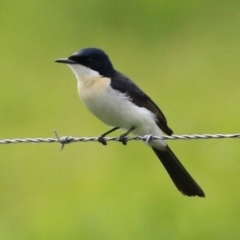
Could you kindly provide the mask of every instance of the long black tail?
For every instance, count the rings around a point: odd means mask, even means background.
[[[194,196],[205,197],[205,195],[203,191],[200,187],[190,175],[171,150],[168,146],[166,150],[167,151],[161,151],[155,148],[152,148],[155,153],[167,171],[172,180],[177,188],[185,195],[190,196]]]

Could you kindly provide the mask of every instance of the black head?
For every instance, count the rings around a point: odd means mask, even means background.
[[[112,77],[113,73],[114,73],[114,69],[110,60],[108,56],[103,50],[95,48],[86,48],[81,50],[80,50],[72,55],[67,59],[60,59],[55,61],[57,62],[71,64],[80,64],[91,69],[96,71],[101,75],[105,77]]]

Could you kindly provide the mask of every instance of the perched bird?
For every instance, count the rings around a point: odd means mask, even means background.
[[[56,62],[66,64],[71,68],[77,79],[78,83],[78,94],[87,108],[98,118],[107,125],[115,127],[100,136],[98,140],[103,144],[106,145],[104,138],[106,135],[120,128],[127,131],[120,136],[120,140],[123,144],[127,143],[126,137],[130,132],[136,135],[142,136],[151,134],[157,136],[161,136],[163,132],[169,136],[174,132],[168,127],[166,118],[162,112],[149,96],[144,93],[136,84],[123,74],[115,70],[108,56],[103,50],[96,48],[85,48],[75,53],[69,57],[56,60]],[[148,143],[165,168],[176,187],[185,195],[190,196],[194,196],[205,197],[204,192],[183,166],[164,140],[150,140]]]

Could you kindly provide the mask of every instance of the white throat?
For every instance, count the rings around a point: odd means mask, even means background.
[[[75,75],[79,83],[82,83],[87,80],[95,77],[101,77],[101,75],[96,71],[82,65],[78,64],[67,64],[71,69]]]

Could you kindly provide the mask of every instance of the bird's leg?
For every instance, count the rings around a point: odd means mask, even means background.
[[[103,134],[100,134],[102,135],[98,137],[98,142],[102,143],[103,145],[107,145],[107,143],[105,139],[104,138],[104,137],[114,131],[119,129],[119,127],[115,127],[111,129]]]
[[[128,138],[126,138],[128,134],[132,132],[136,127],[131,127],[128,131],[121,135],[120,134],[119,141],[122,142],[123,145],[126,145],[128,140],[126,139]]]

